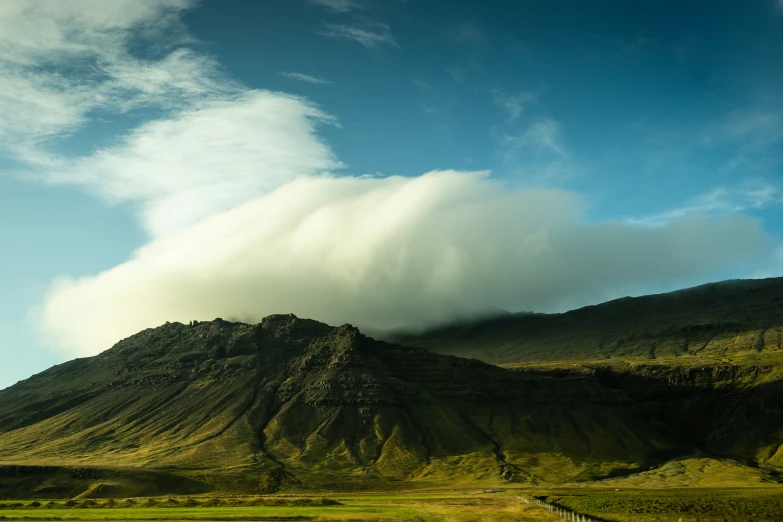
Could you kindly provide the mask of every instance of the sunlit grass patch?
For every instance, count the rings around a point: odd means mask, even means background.
[[[314,520],[322,521],[377,520],[391,521],[464,522],[482,520],[491,522],[553,520],[552,515],[541,509],[524,505],[510,495],[494,493],[470,492],[394,494],[340,495],[326,497],[274,496],[251,498],[165,498],[89,501],[45,501],[34,507],[28,502],[18,502],[0,509],[0,520],[120,521],[124,522],[157,520],[170,521],[178,520],[225,521],[275,520],[279,521]]]

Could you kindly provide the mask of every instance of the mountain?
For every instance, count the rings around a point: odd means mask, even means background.
[[[690,443],[694,453],[682,457],[732,459],[768,476],[778,476],[783,466],[783,278],[726,281],[663,294],[620,299],[559,314],[511,314],[442,326],[421,332],[385,334],[386,339],[432,350],[438,353],[470,357],[511,368],[591,374],[600,384],[623,392],[639,408],[671,428],[670,436],[684,448]],[[668,477],[670,468],[664,467],[654,473]]]
[[[609,362],[653,360],[681,364],[716,363],[777,363],[783,361],[783,278],[725,281],[669,293],[632,298],[628,297],[559,314],[509,314],[476,321],[448,325],[416,333],[399,332],[385,335],[389,340],[427,348],[440,353],[475,358],[496,364],[604,361]]]
[[[138,491],[140,471],[158,477],[157,492],[193,490],[254,493],[290,488],[319,489],[384,487],[390,483],[435,484],[467,482],[492,484],[558,482],[577,477],[602,477],[656,463],[679,450],[664,425],[653,421],[620,390],[602,385],[594,375],[517,371],[368,338],[351,326],[332,327],[318,322],[287,315],[267,317],[257,326],[219,320],[188,324],[170,323],[129,337],[98,356],[66,362],[0,392],[0,481],[0,495],[72,495],[78,487],[120,495],[129,490]],[[72,473],[94,475],[94,480],[74,486]]]
[[[669,294],[621,300],[558,315],[515,315],[395,337],[397,342],[378,341],[349,325],[335,327],[290,315],[273,315],[254,325],[224,321],[171,323],[133,335],[97,356],[63,363],[0,392],[0,496],[5,498],[150,495],[203,492],[241,494],[294,490],[355,490],[465,485],[560,484],[598,480],[614,483],[696,484],[707,481],[714,470],[754,481],[780,481],[783,473],[783,371],[778,304],[783,294],[782,280],[725,282]],[[503,368],[487,361],[511,363]]]

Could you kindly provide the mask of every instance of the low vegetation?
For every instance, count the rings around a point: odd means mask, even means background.
[[[120,501],[106,500],[17,502],[0,504],[0,520],[51,520],[98,521],[194,520],[209,521],[285,520],[344,521],[350,520],[417,521],[435,522],[440,521],[463,522],[478,520],[489,522],[534,521],[554,521],[556,517],[542,509],[524,504],[508,493],[473,490],[429,493],[335,496],[316,498],[295,496],[207,498],[202,497],[129,499]]]
[[[764,488],[747,488],[741,487],[711,489],[703,488],[676,488],[649,490],[635,489],[594,489],[589,491],[577,489],[554,491],[539,497],[575,512],[590,514],[605,521],[620,522],[686,522],[694,521],[711,522],[751,522],[783,520],[783,491],[780,487]]]
[[[260,520],[367,521],[470,522],[553,521],[559,519],[556,515],[540,507],[520,501],[519,496],[539,499],[598,521],[615,522],[750,522],[783,520],[783,487],[767,487],[750,488],[674,488],[665,490],[588,487],[555,489],[531,488],[521,489],[449,490],[376,494],[329,494],[321,497],[290,495],[231,497],[155,497],[126,499],[39,501],[0,501],[0,520],[142,521],[161,520],[239,521]]]

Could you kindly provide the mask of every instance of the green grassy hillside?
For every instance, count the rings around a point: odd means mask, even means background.
[[[599,480],[703,485],[707,472],[772,483],[780,481],[783,466],[783,353],[777,343],[777,301],[783,285],[779,279],[711,285],[673,294],[618,301],[556,316],[515,316],[405,337],[406,341],[475,357],[470,359],[368,338],[349,325],[335,327],[289,315],[270,316],[257,325],[217,321],[186,324],[172,323],[138,333],[97,356],[67,362],[0,392],[0,497],[33,498],[46,491],[53,497],[116,497],[147,494],[256,494],[280,491],[409,489],[442,486],[488,486],[573,484]],[[479,360],[506,362],[503,368]],[[710,339],[692,349],[704,335]]]
[[[0,464],[100,470],[150,470],[203,483],[214,491],[258,493],[288,488],[374,488],[396,483],[428,484],[451,483],[539,483],[604,477],[654,463],[680,450],[666,429],[647,422],[646,413],[622,392],[601,384],[595,375],[518,371],[402,346],[373,341],[348,325],[337,328],[291,316],[271,316],[256,326],[219,320],[191,325],[170,324],[132,336],[101,355],[60,365],[0,392]]]
[[[475,358],[496,364],[516,364],[560,361],[560,362],[657,360],[674,361],[682,359],[688,364],[711,363],[778,363],[783,361],[783,278],[771,279],[727,281],[664,294],[621,299],[560,314],[509,314],[478,321],[458,323],[416,333],[386,333],[384,337],[404,344],[425,347],[441,353]]]
[[[528,372],[537,371],[592,375],[604,386],[622,392],[649,415],[650,422],[668,427],[669,440],[677,440],[683,450],[689,446],[693,454],[732,459],[753,471],[760,466],[774,475],[783,465],[783,350],[781,346],[783,327],[783,278],[723,282],[665,294],[621,299],[560,314],[515,314],[441,327],[423,332],[385,335],[389,338],[442,353],[470,357]]]

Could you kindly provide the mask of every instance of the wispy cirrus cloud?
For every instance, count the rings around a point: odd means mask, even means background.
[[[323,6],[335,12],[341,13],[345,13],[357,10],[366,9],[368,6],[366,0],[311,0],[312,4]]]
[[[776,100],[774,103],[732,112],[721,121],[710,125],[704,130],[703,137],[705,145],[716,145],[728,142],[740,143],[757,150],[766,148],[783,141],[783,100]]]
[[[376,21],[366,20],[352,24],[340,24],[324,23],[326,29],[319,33],[323,36],[357,42],[367,48],[377,48],[383,45],[399,46],[398,45],[391,32],[389,25]]]
[[[502,145],[511,152],[516,152],[521,148],[525,148],[533,150],[537,152],[553,153],[562,157],[568,156],[562,143],[560,125],[554,119],[548,118],[543,118],[531,124],[524,133],[514,136],[504,136]]]
[[[508,173],[525,182],[541,186],[562,186],[566,182],[585,175],[585,168],[582,163],[569,157],[564,141],[559,122],[549,117],[544,117],[533,121],[522,132],[515,134],[502,133],[498,136],[496,144],[496,156]]]
[[[236,93],[236,86],[222,75],[216,61],[183,45],[190,41],[179,16],[195,4],[190,0],[178,0],[93,2],[89,5],[71,0],[56,2],[42,0],[12,1],[0,3],[0,114],[0,144],[7,154],[25,161],[44,163],[51,161],[42,145],[48,140],[72,133],[89,121],[96,112],[122,113],[136,107],[151,106],[174,110],[203,99]],[[164,38],[173,50],[159,58],[142,60],[130,52],[130,47],[141,38]]]
[[[528,106],[536,104],[541,94],[541,91],[522,91],[513,95],[509,95],[498,89],[492,90],[492,99],[495,104],[506,112],[507,116],[507,121],[511,122],[517,119],[521,116]]]
[[[740,213],[751,210],[758,210],[774,205],[783,205],[783,190],[780,186],[769,183],[760,183],[741,187],[718,187],[711,191],[690,200],[682,206],[648,216],[637,218],[626,218],[626,223],[639,224],[654,227],[661,226],[692,215],[714,215]]]
[[[779,152],[783,143],[783,98],[778,97],[765,102],[734,111],[719,120],[705,127],[702,132],[702,144],[708,147],[719,147],[729,151],[729,157],[721,168],[721,172],[728,173],[739,170],[761,176],[768,175],[770,171],[779,170],[783,165],[783,155]]]
[[[332,81],[317,77],[302,73],[296,72],[280,72],[280,75],[289,79],[317,85],[325,85],[332,84]]]
[[[327,146],[313,139],[315,125],[334,120],[307,100],[284,94],[248,89],[222,74],[216,60],[196,50],[179,17],[193,2],[186,0],[116,0],[89,5],[75,1],[20,0],[0,3],[0,130],[0,150],[20,165],[16,174],[25,179],[53,185],[77,185],[111,203],[132,203],[145,229],[155,237],[181,229],[214,212],[225,210],[299,176],[317,174],[341,167]],[[57,154],[52,145],[108,114],[118,115],[142,107],[156,107],[158,116],[111,140],[112,144],[84,156]],[[129,48],[142,46],[149,38],[156,51],[147,58]]]
[[[235,207],[246,201],[302,176],[319,175],[342,167],[328,146],[315,138],[316,125],[334,121],[315,105],[298,97],[275,92],[252,90],[230,98],[210,100],[161,120],[150,121],[136,128],[113,145],[81,158],[61,158],[34,175],[44,183],[80,186],[107,201],[133,203],[138,207],[144,228],[154,236],[162,236],[187,227],[206,217]]]

